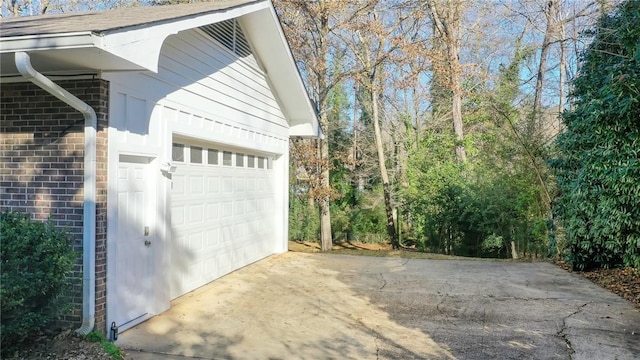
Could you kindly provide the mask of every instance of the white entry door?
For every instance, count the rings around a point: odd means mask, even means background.
[[[118,169],[117,228],[115,240],[116,246],[116,263],[114,271],[116,284],[113,288],[117,294],[112,294],[115,298],[115,312],[113,318],[118,326],[126,328],[137,320],[142,320],[150,311],[152,302],[153,290],[152,268],[155,235],[153,231],[154,227],[152,223],[153,195],[154,190],[150,181],[149,166],[150,159],[145,157],[121,155]]]

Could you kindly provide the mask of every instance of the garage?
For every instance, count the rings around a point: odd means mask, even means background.
[[[265,154],[259,154],[246,150],[226,148],[214,143],[205,143],[183,138],[174,138],[172,149],[172,164],[177,167],[171,177],[172,185],[171,193],[172,235],[170,256],[171,270],[170,297],[174,299],[236,269],[256,261],[273,253],[277,240],[273,225],[274,221],[275,194],[272,158]]]
[[[289,139],[322,137],[314,104],[308,95],[271,0],[234,0],[49,15],[3,21],[1,62],[3,99],[21,113],[2,112],[3,123],[17,142],[4,154],[21,163],[19,170],[1,176],[13,194],[26,194],[34,188],[38,196],[17,198],[6,205],[7,209],[22,209],[43,217],[52,216],[58,226],[70,229],[79,257],[73,273],[72,311],[64,318],[82,334],[97,330],[115,339],[119,333],[169,309],[172,300],[230,272],[268,256],[287,251],[288,222]],[[48,155],[33,156],[45,146]]]

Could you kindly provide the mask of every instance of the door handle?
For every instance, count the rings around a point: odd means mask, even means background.
[[[144,244],[147,248],[148,247],[151,245],[151,241],[149,240],[145,240]]]

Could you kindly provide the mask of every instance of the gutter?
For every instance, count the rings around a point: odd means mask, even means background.
[[[87,48],[91,48],[95,47],[99,37],[88,31],[86,32],[76,32],[61,34],[45,34],[18,36],[10,36],[2,37],[0,44],[0,53],[8,53],[25,51],[44,50],[70,49]]]
[[[96,140],[97,118],[95,111],[90,106],[37,71],[32,67],[29,55],[24,52],[15,52],[15,65],[21,75],[30,81],[83,114],[84,118],[84,182],[83,215],[83,321],[81,327],[75,331],[83,336],[94,330],[95,322],[95,249],[96,227]]]

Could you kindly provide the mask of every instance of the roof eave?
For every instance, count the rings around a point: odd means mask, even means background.
[[[292,125],[289,129],[289,136],[297,138],[317,138],[322,139],[324,138],[324,134],[316,122],[315,124],[307,121],[308,122],[302,122]]]
[[[170,19],[155,23],[136,26],[132,26],[98,32],[85,31],[87,32],[61,33],[42,35],[30,35],[11,37],[0,37],[0,52],[5,54],[19,51],[32,52],[47,50],[56,50],[90,48],[94,48],[111,54],[134,65],[122,70],[131,70],[136,68],[157,72],[160,52],[166,38],[181,31],[190,29],[238,17],[267,8],[271,6],[269,1],[257,1],[235,7],[187,16],[179,19]],[[88,68],[92,64],[86,64]],[[152,31],[148,27],[153,27]],[[113,71],[118,69],[109,69]]]
[[[257,54],[280,104],[283,108],[289,124],[289,136],[294,137],[305,137],[322,138],[322,133],[316,113],[300,74],[274,8],[270,5],[269,8],[249,15],[243,18],[241,22],[246,33],[248,33],[250,39],[258,39],[252,45]]]
[[[134,29],[130,27],[109,31],[101,34],[103,38],[102,49],[154,72],[158,72],[158,62],[161,49],[166,38],[181,31],[187,30],[235,18],[270,7],[270,1],[258,1],[235,7],[202,14],[196,14],[176,20],[168,20],[153,24],[153,32],[146,25]]]

